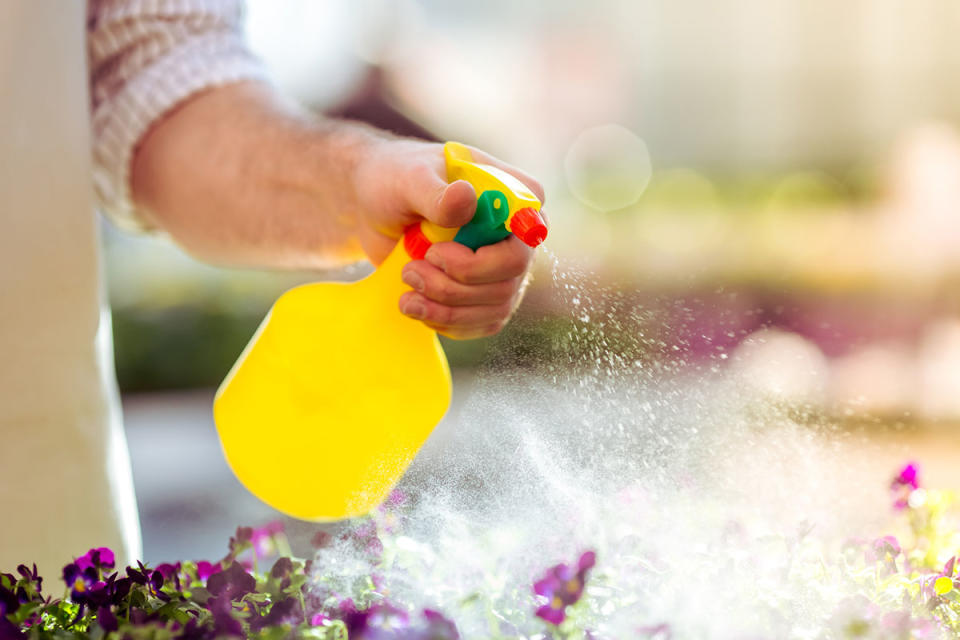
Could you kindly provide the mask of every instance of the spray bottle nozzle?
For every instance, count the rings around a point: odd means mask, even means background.
[[[525,207],[515,212],[510,221],[510,231],[526,244],[531,247],[535,248],[544,241],[547,236],[547,228],[544,220],[539,212],[535,209],[531,207]]]

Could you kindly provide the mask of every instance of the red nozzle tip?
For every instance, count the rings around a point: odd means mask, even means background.
[[[543,242],[547,236],[547,227],[542,217],[539,212],[531,207],[527,207],[517,211],[513,216],[511,220],[511,232],[527,245],[534,248]]]
[[[424,258],[425,254],[432,244],[429,238],[423,232],[419,222],[406,227],[403,239],[405,249],[409,257],[414,260],[420,260]]]

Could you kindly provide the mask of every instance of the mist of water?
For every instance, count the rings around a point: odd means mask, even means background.
[[[698,365],[684,361],[684,350],[648,333],[661,319],[581,271],[557,265],[553,257],[551,292],[569,313],[569,324],[548,354],[534,351],[519,338],[500,345],[503,356],[482,371],[466,404],[446,420],[399,487],[410,497],[388,536],[378,592],[392,601],[442,610],[457,622],[463,637],[544,637],[546,627],[531,614],[537,605],[530,584],[550,565],[574,560],[582,550],[596,549],[598,561],[577,620],[600,638],[642,638],[640,629],[668,623],[674,638],[828,638],[839,605],[856,590],[828,562],[845,538],[876,532],[889,510],[885,485],[890,469],[873,469],[849,437],[790,408],[753,395],[728,374],[720,357]],[[362,554],[343,541],[318,554],[315,566],[347,596],[370,570]]]

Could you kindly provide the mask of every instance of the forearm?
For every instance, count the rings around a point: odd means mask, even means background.
[[[358,202],[355,175],[357,163],[385,134],[361,125],[321,119],[277,98],[270,88],[254,83],[241,83],[212,89],[194,96],[153,125],[135,150],[132,166],[131,185],[133,200],[148,223],[166,231],[184,248],[201,259],[226,264],[269,266],[287,268],[321,268],[364,259],[358,236]]]

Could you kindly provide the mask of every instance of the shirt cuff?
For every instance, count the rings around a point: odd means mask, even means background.
[[[248,80],[268,81],[264,67],[245,47],[240,35],[218,33],[194,37],[176,47],[131,78],[117,94],[95,108],[92,119],[93,133],[93,181],[97,199],[106,214],[120,227],[128,230],[145,231],[151,228],[137,212],[132,202],[130,183],[131,164],[136,147],[151,125],[172,109],[198,92],[211,88]]]

